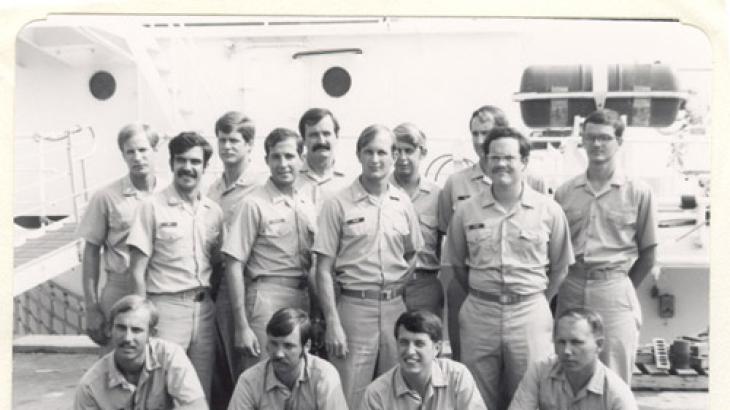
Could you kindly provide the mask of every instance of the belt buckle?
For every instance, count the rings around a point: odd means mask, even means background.
[[[513,303],[513,295],[505,293],[501,293],[499,296],[499,300],[500,304],[509,304]]]
[[[194,300],[196,302],[200,302],[204,300],[205,298],[205,291],[200,291],[195,295]]]
[[[391,293],[391,289],[385,289],[380,291],[380,299],[383,300],[389,300],[390,298]]]

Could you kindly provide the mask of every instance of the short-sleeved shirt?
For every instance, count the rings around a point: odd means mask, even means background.
[[[469,268],[469,287],[487,292],[498,293],[506,290],[513,293],[526,295],[544,291],[548,283],[546,267],[550,266],[550,272],[565,272],[574,261],[568,224],[560,206],[551,198],[535,191],[528,184],[523,184],[523,191],[518,203],[508,212],[495,200],[490,189],[482,191],[479,195],[466,201],[457,208],[448,231],[450,263],[454,266]]]
[[[438,204],[439,194],[441,190],[439,186],[421,176],[419,181],[419,185],[416,191],[410,197],[419,220],[421,231],[424,241],[424,248],[417,254],[416,268],[432,270],[438,270],[440,267],[440,261],[437,253],[438,241]],[[392,173],[391,178],[391,183],[398,186],[396,179]]]
[[[221,252],[245,263],[244,273],[252,279],[262,276],[304,277],[311,266],[311,249],[316,228],[316,219],[314,207],[309,198],[295,189],[292,197],[285,195],[269,180],[265,185],[257,187],[248,194],[241,204],[229,227]]]
[[[204,393],[197,375],[184,350],[177,344],[156,338],[149,338],[145,353],[145,362],[136,386],[128,382],[118,369],[114,359],[114,351],[110,352],[96,362],[82,377],[76,391],[74,410],[90,409],[118,409],[131,410],[168,409],[179,406],[197,404],[197,406],[187,408],[207,409]]]
[[[170,185],[164,190],[149,197],[140,206],[128,237],[127,244],[136,248],[149,258],[146,279],[147,293],[173,293],[210,285],[210,276],[212,272],[211,260],[220,247],[223,234],[222,226],[223,214],[219,206],[207,197],[201,195],[195,209],[188,203],[182,199],[175,189],[174,185]]]
[[[421,397],[417,392],[409,389],[404,379],[399,365],[380,376],[367,387],[362,401],[361,410],[486,410],[486,406],[470,372],[463,364],[444,358],[438,358],[432,363],[431,378],[425,396]]]
[[[491,180],[483,171],[478,162],[470,167],[459,171],[451,175],[447,180],[439,196],[438,213],[438,225],[441,232],[446,233],[450,222],[457,205],[463,201],[477,195],[486,188],[491,187]],[[543,179],[540,177],[529,174],[524,174],[525,182],[535,190],[540,193],[547,193],[548,189]]]
[[[347,404],[345,400],[338,372],[332,364],[318,357],[305,353],[299,377],[291,390],[277,379],[270,359],[258,363],[245,371],[239,378],[229,404],[228,410],[347,410]]]
[[[305,159],[303,166],[300,171],[299,178],[297,178],[297,187],[304,193],[309,196],[312,202],[319,208],[324,201],[334,196],[337,192],[346,187],[351,182],[343,172],[333,167],[324,175],[320,177],[317,173],[310,169]]]
[[[247,173],[243,173],[234,183],[227,187],[223,175],[219,178],[215,180],[208,190],[207,196],[219,205],[223,211],[225,224],[229,224],[232,221],[238,206],[246,195],[253,189],[263,181],[263,178],[258,178]]]
[[[555,355],[549,358],[530,364],[513,398],[509,410],[638,410],[635,399],[629,387],[619,376],[597,359],[595,371],[592,377],[582,389],[575,393],[569,383],[561,364]]]
[[[336,279],[342,287],[362,289],[389,285],[402,280],[411,266],[405,256],[419,251],[424,245],[417,216],[409,198],[402,190],[390,184],[381,197],[376,198],[367,193],[358,178],[347,188],[339,192],[332,198],[325,202],[318,218],[318,231],[313,249],[314,252],[335,258],[335,267]]]
[[[130,227],[138,206],[150,193],[137,190],[128,175],[95,192],[92,197],[78,226],[77,234],[87,242],[102,247],[104,251],[102,255],[104,268],[108,273],[122,274],[126,273],[129,263],[129,255],[126,242]],[[156,186],[160,186],[158,178]]]
[[[562,206],[569,221],[573,246],[576,255],[581,256],[585,264],[590,268],[616,268],[628,271],[638,257],[639,251],[657,245],[655,210],[650,187],[643,182],[627,177],[617,170],[605,188],[600,192],[594,192],[585,173],[572,178],[559,187],[555,194],[556,201]]]

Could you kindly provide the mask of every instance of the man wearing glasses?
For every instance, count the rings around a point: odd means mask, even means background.
[[[488,409],[506,409],[529,363],[548,357],[553,349],[551,339],[553,321],[548,302],[557,292],[560,284],[574,260],[567,221],[559,206],[555,201],[531,188],[524,177],[530,150],[529,141],[516,130],[506,127],[496,127],[490,131],[482,147],[486,161],[488,177],[492,180],[491,186],[457,207],[447,233],[449,260],[454,269],[455,277],[468,293],[459,315],[462,360],[472,372]]]
[[[576,264],[572,266],[559,294],[557,313],[572,308],[589,308],[599,313],[604,320],[605,340],[600,356],[601,360],[630,384],[641,321],[641,310],[635,290],[655,265],[656,236],[655,211],[650,187],[646,184],[626,176],[618,166],[618,154],[625,125],[615,111],[604,109],[588,114],[582,128],[582,140],[589,162],[587,171],[567,181],[556,191],[555,198],[564,210],[569,222],[573,246],[576,254]]]

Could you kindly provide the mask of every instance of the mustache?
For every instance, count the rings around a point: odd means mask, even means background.
[[[134,347],[134,344],[130,342],[126,341],[123,341],[117,345],[119,348]]]
[[[331,146],[330,144],[325,142],[326,143],[317,143],[312,146],[312,151],[316,151],[322,149],[324,149],[331,150]]]
[[[180,177],[184,176],[188,176],[192,178],[197,178],[197,172],[183,169],[179,169],[176,173],[176,176]]]

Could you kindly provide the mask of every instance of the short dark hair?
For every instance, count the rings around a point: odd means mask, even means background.
[[[569,317],[579,319],[583,319],[588,323],[593,335],[596,339],[604,337],[604,326],[602,318],[598,313],[592,310],[584,308],[570,308],[559,314],[554,323],[554,335],[561,318]]]
[[[291,334],[295,327],[299,327],[300,333],[300,340],[302,347],[310,340],[312,331],[309,316],[306,312],[301,309],[288,307],[280,309],[271,317],[266,327],[267,334],[276,337],[284,337]]]
[[[274,146],[283,141],[290,138],[296,140],[296,146],[297,152],[300,156],[303,152],[303,141],[301,137],[294,131],[289,129],[279,127],[281,128],[276,128],[269,133],[264,142],[265,155],[268,157],[270,152]]]
[[[159,318],[159,314],[157,309],[153,302],[141,296],[134,294],[123,297],[111,306],[109,326],[112,326],[117,315],[123,313],[134,311],[140,309],[146,309],[149,313],[149,330],[151,334],[154,334]]]
[[[472,114],[469,121],[469,128],[471,128],[471,125],[474,119],[482,115],[487,114],[491,114],[494,120],[495,126],[504,127],[510,126],[505,114],[502,109],[495,106],[489,105],[484,105],[475,110]]]
[[[395,323],[394,332],[395,337],[397,340],[399,327],[402,326],[408,331],[416,333],[427,333],[432,341],[435,343],[441,341],[443,337],[443,330],[440,317],[427,310],[414,310],[402,313]]]
[[[502,138],[512,138],[518,141],[519,145],[519,151],[521,158],[528,158],[530,153],[530,143],[528,139],[518,131],[516,129],[509,127],[496,127],[490,130],[481,148],[486,156],[489,152],[489,147],[492,141]]]
[[[369,144],[377,135],[381,133],[385,133],[390,136],[392,142],[391,147],[391,151],[393,150],[395,138],[393,132],[388,128],[382,125],[377,124],[373,124],[365,128],[361,133],[356,143],[356,154],[359,154],[360,150]]]
[[[589,114],[585,119],[582,126],[584,131],[587,123],[602,125],[609,125],[613,127],[616,138],[621,138],[625,128],[625,125],[620,116],[616,111],[609,109],[599,109]]]
[[[160,138],[158,133],[151,129],[150,125],[138,123],[132,123],[126,125],[119,131],[117,140],[119,149],[123,151],[123,145],[131,138],[139,134],[144,134],[147,138],[152,148],[156,148]]]
[[[207,167],[208,162],[212,155],[213,151],[212,147],[205,138],[195,132],[189,131],[187,132],[183,132],[171,139],[168,145],[170,157],[170,164],[172,165],[174,161],[175,155],[182,154],[195,147],[202,147],[204,158],[204,167]]]
[[[339,133],[340,127],[338,121],[330,110],[323,108],[311,108],[304,113],[300,119],[298,126],[299,131],[302,138],[306,138],[306,126],[312,126],[317,124],[324,118],[328,116],[331,118],[334,125],[335,136],[339,138]]]
[[[229,111],[218,119],[215,124],[215,131],[216,137],[220,131],[221,132],[227,134],[234,132],[240,132],[245,142],[250,144],[254,140],[255,134],[255,126],[252,120],[243,113],[236,111]]]

